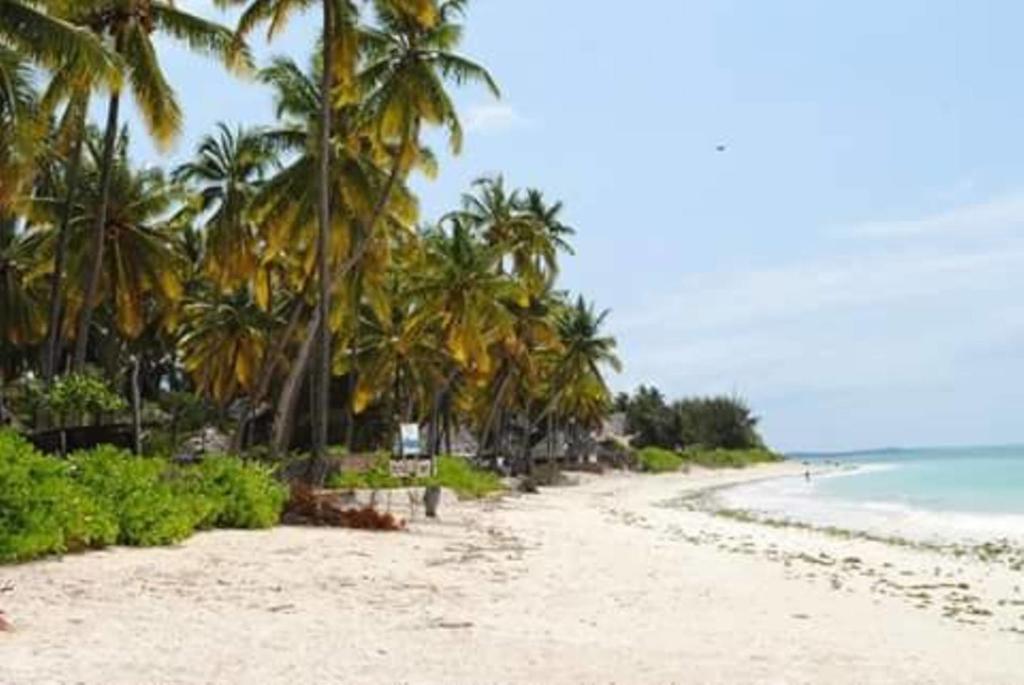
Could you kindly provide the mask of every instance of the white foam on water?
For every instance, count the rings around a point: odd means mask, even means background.
[[[945,543],[979,543],[1000,539],[1006,539],[1024,544],[1024,515],[930,510],[895,501],[879,500],[860,501],[823,495],[815,486],[815,480],[842,477],[896,468],[895,464],[872,464],[816,476],[809,482],[802,476],[773,479],[722,490],[717,495],[718,502],[726,508],[749,511],[769,518],[782,519],[824,527],[833,527],[886,537],[893,536],[919,541]]]

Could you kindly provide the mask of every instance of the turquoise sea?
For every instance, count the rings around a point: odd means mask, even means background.
[[[767,480],[727,490],[721,496],[726,505],[819,525],[835,526],[881,534],[942,541],[959,540],[984,541],[1002,538],[1024,541],[1024,446],[888,450],[838,455],[801,455],[791,459],[806,462],[814,474],[808,481],[804,476]]]

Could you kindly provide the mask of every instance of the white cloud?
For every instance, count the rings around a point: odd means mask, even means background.
[[[465,115],[465,129],[470,132],[489,133],[495,133],[524,126],[530,124],[529,120],[515,110],[512,106],[502,103],[495,103],[491,104],[481,104],[470,106]]]
[[[849,235],[868,237],[890,237],[933,236],[1014,230],[1024,227],[1024,194],[1017,194],[956,208],[916,219],[867,222],[851,227],[848,231]]]
[[[892,440],[921,441],[933,411],[955,417],[961,412],[975,434],[948,422],[950,440],[997,440],[985,432],[992,419],[986,408],[1017,386],[1014,379],[1024,372],[1024,235],[1024,194],[1020,194],[988,203],[968,205],[907,222],[874,222],[857,236],[888,237],[892,240],[860,239],[844,243],[845,255],[830,254],[753,269],[716,270],[685,277],[668,286],[664,294],[619,311],[612,322],[628,363],[623,385],[653,381],[670,394],[732,392],[745,393],[765,416],[768,435],[790,446],[834,440],[813,427],[788,426],[776,435],[772,428],[792,422],[786,407],[797,402],[826,426],[832,419],[828,407],[842,406],[850,414],[845,431],[860,418],[865,424],[885,421],[883,406],[892,412]]]

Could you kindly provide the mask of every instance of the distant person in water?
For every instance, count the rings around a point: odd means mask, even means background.
[[[805,480],[808,482],[810,482],[810,472],[808,468],[806,471],[805,469]]]

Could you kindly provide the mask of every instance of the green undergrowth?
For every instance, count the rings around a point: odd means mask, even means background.
[[[743,468],[752,465],[782,461],[782,457],[768,450],[762,449],[731,450],[719,449],[698,449],[685,450],[682,454],[685,463],[692,464],[708,468]]]
[[[637,451],[635,455],[638,465],[642,471],[650,473],[663,473],[679,471],[685,463],[683,458],[676,452],[657,447],[647,447]]]
[[[708,449],[693,448],[681,451],[674,451],[656,447],[647,447],[634,452],[640,470],[650,473],[663,473],[679,471],[691,465],[709,468],[742,468],[756,464],[780,461],[781,457],[767,450],[759,449],[742,450]]]
[[[391,474],[390,461],[388,455],[381,455],[370,468],[362,471],[344,471],[329,477],[327,485],[333,489],[363,489],[382,490],[406,487],[420,487],[435,485],[453,490],[458,495],[463,498],[481,498],[504,489],[500,478],[496,473],[475,467],[467,460],[459,457],[445,456],[437,457],[437,476],[430,478],[397,477]]]
[[[205,528],[262,528],[277,524],[286,498],[285,489],[275,481],[267,469],[229,457],[210,457],[198,465],[179,466],[158,458],[139,457],[109,446],[73,453],[66,461],[41,454],[16,433],[0,430],[0,562],[19,562],[42,556],[100,548],[114,544],[144,547],[176,543]]]

